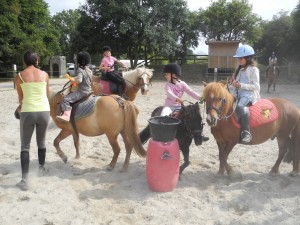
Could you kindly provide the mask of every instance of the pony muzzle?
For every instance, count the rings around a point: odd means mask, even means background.
[[[217,118],[213,117],[209,114],[207,114],[206,120],[208,125],[212,127],[215,127],[217,124]]]
[[[141,88],[141,94],[143,95],[147,95],[147,94],[149,90],[147,85],[143,85]]]

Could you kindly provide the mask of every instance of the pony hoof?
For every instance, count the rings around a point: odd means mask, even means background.
[[[61,158],[65,164],[66,162],[67,164],[68,158],[68,157],[64,155],[64,156],[61,157]]]
[[[122,170],[121,168],[119,172],[122,173],[127,172],[127,168],[122,168]]]
[[[106,171],[111,171],[115,168],[110,165],[108,165],[106,169]]]
[[[299,176],[299,172],[293,171],[289,174],[289,176],[294,177]]]
[[[269,175],[274,177],[279,175],[279,172],[276,172],[271,170],[269,173]]]

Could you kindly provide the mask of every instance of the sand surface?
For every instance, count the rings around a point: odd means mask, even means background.
[[[60,131],[51,120],[47,135],[47,155],[46,160],[47,174],[42,177],[37,177],[38,167],[36,142],[34,135],[31,143],[30,188],[27,192],[19,190],[15,185],[21,178],[20,157],[19,121],[14,118],[13,113],[17,105],[17,92],[11,88],[12,84],[0,84],[0,135],[0,224],[11,225],[21,224],[28,225],[59,225],[100,224],[121,225],[125,224],[140,225],[174,225],[189,224],[228,225],[253,224],[257,225],[276,224],[300,224],[300,177],[289,177],[293,165],[282,163],[280,167],[281,175],[273,177],[268,174],[277,157],[278,151],[276,140],[255,146],[236,145],[229,157],[229,162],[233,167],[237,175],[232,177],[215,175],[219,166],[217,146],[208,126],[204,128],[205,134],[210,137],[209,141],[197,147],[192,143],[190,158],[191,164],[184,172],[174,191],[165,193],[157,193],[150,190],[147,184],[146,173],[146,159],[138,157],[133,151],[128,172],[120,173],[125,156],[124,144],[120,138],[120,144],[122,148],[116,168],[109,172],[105,170],[112,157],[112,150],[105,136],[93,137],[81,136],[81,159],[74,159],[75,151],[71,136],[61,143],[62,148],[69,158],[68,164],[64,164],[57,154],[52,142]],[[138,95],[135,103],[140,110],[138,121],[140,131],[146,126],[152,110],[164,102],[164,82],[154,81],[147,96]],[[262,84],[261,96],[265,98],[278,97],[285,98],[293,102],[300,108],[300,85],[279,85],[276,93],[266,94],[266,85]],[[66,79],[57,80],[50,80],[52,90],[60,90]],[[203,89],[201,85],[194,84],[190,86],[201,94]],[[192,101],[189,96],[185,98]]]

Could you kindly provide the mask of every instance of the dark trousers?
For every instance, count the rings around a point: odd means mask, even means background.
[[[122,76],[118,75],[118,73],[114,71],[110,72],[108,72],[107,71],[106,76],[108,79],[116,84],[117,84],[118,95],[122,96],[124,92],[126,85],[126,84]]]

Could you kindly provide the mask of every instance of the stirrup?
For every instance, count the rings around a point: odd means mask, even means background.
[[[252,139],[252,136],[250,132],[246,130],[245,130],[241,132],[241,142],[245,143],[249,143]]]

